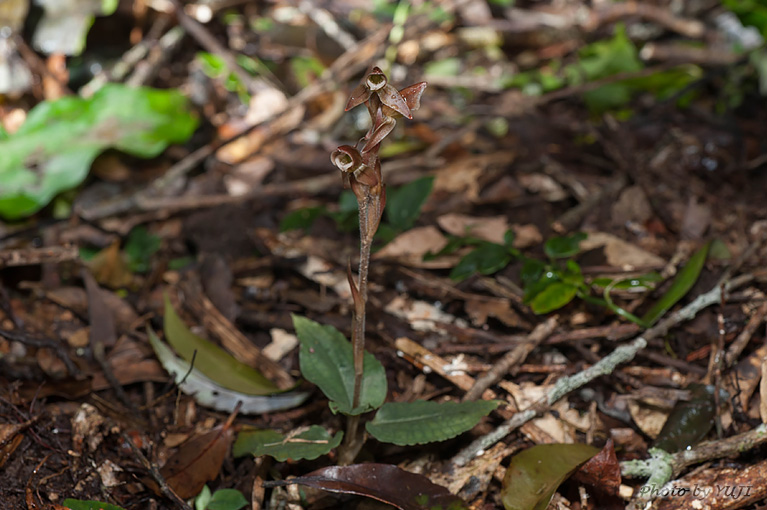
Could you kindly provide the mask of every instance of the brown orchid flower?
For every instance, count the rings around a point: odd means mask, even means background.
[[[364,163],[362,156],[356,148],[348,145],[344,145],[337,148],[331,155],[331,161],[337,168],[343,172],[345,185],[349,182],[350,175],[355,181],[366,186],[375,187],[380,183],[380,179],[374,169]]]
[[[374,67],[365,77],[363,80],[352,92],[345,109],[347,111],[363,103],[369,103],[372,97],[376,97],[382,105],[402,116],[412,119],[411,109],[406,98],[402,93],[413,86],[407,88],[402,91],[398,91],[395,87],[389,84],[388,80],[380,68]],[[419,92],[417,102],[420,102],[420,94]],[[424,82],[421,94],[426,84]],[[375,112],[370,112],[373,117]]]

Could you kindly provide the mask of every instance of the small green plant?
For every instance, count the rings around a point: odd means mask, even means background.
[[[387,385],[385,370],[379,361],[365,350],[365,322],[368,287],[368,271],[372,246],[382,220],[388,194],[382,179],[379,151],[381,143],[393,130],[397,119],[403,117],[412,118],[412,112],[418,108],[427,83],[421,82],[398,91],[379,68],[373,68],[353,92],[346,106],[347,110],[365,104],[372,120],[371,128],[356,146],[342,145],[331,154],[331,161],[341,171],[345,185],[350,188],[356,201],[360,238],[359,274],[354,278],[349,264],[348,275],[353,301],[352,333],[351,342],[337,329],[294,315],[293,321],[300,344],[299,358],[302,375],[317,386],[328,397],[331,411],[347,415],[347,431],[332,436],[317,426],[286,437],[271,431],[249,431],[241,433],[234,446],[235,454],[257,453],[273,455],[277,458],[316,458],[338,445],[343,434],[343,442],[339,449],[339,464],[350,464],[363,446],[365,432],[360,430],[360,415],[377,410],[376,417],[365,425],[366,432],[381,441],[402,445],[418,444],[448,439],[470,429],[482,418],[498,406],[499,402],[489,401],[439,403],[435,402],[386,403]],[[391,229],[397,232],[411,227],[431,189],[431,179],[425,179],[401,188],[390,201],[387,219]]]
[[[710,243],[705,245],[691,257],[687,264],[677,275],[665,294],[641,317],[634,315],[616,304],[612,297],[612,292],[618,290],[642,291],[652,289],[662,278],[657,272],[622,279],[598,278],[589,281],[583,275],[579,264],[571,258],[580,252],[580,244],[588,236],[582,232],[548,239],[543,246],[547,261],[524,256],[512,247],[513,235],[508,231],[503,245],[470,238],[452,238],[439,254],[451,253],[462,246],[472,245],[477,247],[463,257],[450,273],[452,280],[461,281],[477,273],[488,275],[503,269],[515,258],[523,261],[520,276],[524,293],[523,300],[537,314],[545,314],[563,307],[577,297],[587,302],[607,307],[616,314],[643,327],[650,327],[658,320],[691,289],[698,277],[708,254]],[[601,289],[602,297],[591,295],[594,288]]]

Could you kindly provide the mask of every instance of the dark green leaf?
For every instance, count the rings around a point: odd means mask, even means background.
[[[97,501],[87,501],[72,499],[65,499],[63,502],[63,506],[71,510],[124,510],[122,507]]]
[[[527,287],[539,281],[544,274],[546,267],[545,263],[536,259],[526,259],[521,270],[520,277],[525,287]]]
[[[485,242],[475,249],[463,257],[450,273],[450,278],[457,281],[463,280],[476,273],[480,273],[486,275],[494,273],[504,268],[511,261],[512,256],[507,247],[493,243]]]
[[[210,501],[206,507],[206,510],[239,510],[249,504],[241,492],[235,489],[218,489],[213,495]]]
[[[681,451],[696,444],[706,436],[713,426],[716,413],[714,394],[714,386],[694,383],[685,388],[691,391],[691,398],[685,401],[679,400],[672,410],[655,441],[654,446],[671,453]]]
[[[539,314],[544,314],[560,308],[569,303],[576,295],[578,288],[574,285],[561,282],[553,282],[548,285],[532,299],[530,306],[534,313]]]
[[[343,436],[343,432],[337,432],[333,437],[323,428],[317,425],[312,425],[309,429],[294,436],[284,436],[275,430],[243,430],[238,436],[233,447],[233,456],[238,457],[249,454],[256,456],[269,455],[281,462],[291,459],[295,461],[303,459],[313,460],[322,455],[326,454],[339,445]]]
[[[139,157],[156,157],[171,143],[184,142],[192,133],[198,123],[188,111],[186,99],[176,91],[129,87],[117,84],[107,84],[89,99],[70,96],[53,101],[41,103],[30,111],[25,122],[15,134],[0,142],[0,183],[0,216],[18,218],[32,214],[49,203],[56,194],[77,186],[84,180],[95,157],[106,149],[112,147]]]
[[[317,385],[330,401],[331,411],[351,415],[356,415],[376,409],[382,405],[386,397],[387,385],[385,370],[372,354],[366,352],[364,356],[364,376],[361,390],[360,405],[352,410],[354,381],[353,352],[351,343],[336,329],[328,325],[323,325],[301,316],[293,315],[293,323],[300,342],[299,358],[302,375],[309,381]]]
[[[558,486],[571,475],[577,468],[599,452],[598,448],[583,444],[545,444],[532,447],[513,456],[510,465],[505,474],[501,495],[505,510],[545,510]]]
[[[650,327],[658,320],[672,307],[681,299],[686,295],[696,282],[704,265],[710,244],[711,243],[707,243],[693,255],[685,266],[675,277],[670,288],[651,308],[641,319]]]
[[[546,255],[553,259],[560,258],[565,258],[573,256],[578,253],[580,249],[579,246],[580,242],[586,239],[587,235],[581,231],[568,236],[558,237],[554,237],[547,240],[544,246],[544,251]]]
[[[367,432],[380,441],[403,445],[421,444],[446,440],[471,429],[485,416],[495,409],[501,402],[480,400],[468,402],[448,402],[442,403],[427,401],[385,403],[376,414],[375,418],[366,424]]]
[[[175,311],[166,294],[165,300],[164,333],[167,341],[183,359],[190,363],[194,357],[194,368],[221,386],[242,393],[250,395],[265,395],[280,392],[279,388],[255,369],[238,361],[228,353],[213,343],[194,334],[189,330]]]
[[[387,191],[387,204],[385,209],[388,220],[392,227],[401,231],[411,228],[419,216],[423,205],[431,192],[434,178],[430,176],[415,180],[397,189]]]
[[[128,258],[131,271],[137,273],[144,273],[150,270],[151,264],[151,257],[160,249],[162,242],[161,237],[149,233],[145,226],[138,226],[132,230],[129,234],[124,247],[124,251]]]
[[[301,208],[290,213],[285,216],[280,223],[280,231],[282,232],[290,230],[299,229],[308,230],[319,216],[325,213],[325,207],[317,207]]]

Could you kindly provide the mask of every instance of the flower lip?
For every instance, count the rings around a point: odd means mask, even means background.
[[[367,77],[366,83],[369,88],[374,91],[379,90],[384,87],[385,87],[387,83],[387,78],[383,75],[372,74]]]
[[[359,167],[361,163],[361,157],[356,148],[346,145],[337,148],[331,155],[331,161],[340,171],[351,173]]]

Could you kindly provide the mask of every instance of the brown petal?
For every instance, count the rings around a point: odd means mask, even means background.
[[[372,92],[365,84],[366,83],[361,83],[353,90],[349,98],[344,111],[347,111],[369,100],[371,96]]]
[[[394,110],[407,118],[412,119],[412,115],[406,101],[396,88],[388,84],[377,92],[377,94],[383,104]]]
[[[427,86],[427,82],[419,82],[400,90],[400,94],[405,100],[410,110],[413,111],[419,109],[421,97]]]
[[[379,182],[379,181],[374,171],[370,167],[365,165],[361,165],[354,173],[354,177],[358,182],[367,186],[372,187],[376,186]]]
[[[381,110],[379,109],[376,119],[375,125],[367,141],[360,152],[365,153],[369,152],[382,142],[385,137],[394,129],[396,122],[393,118],[384,116],[381,114]]]

